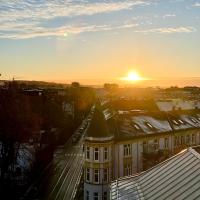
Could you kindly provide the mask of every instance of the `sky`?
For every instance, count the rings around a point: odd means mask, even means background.
[[[174,85],[179,84],[200,84],[200,0],[89,0],[51,0],[47,1],[41,0],[0,0],[0,67],[1,79],[10,79],[39,80],[61,82],[79,81],[84,84],[101,84],[104,82],[122,82],[120,78],[125,76],[131,71],[135,71],[150,82],[155,85],[170,84]]]

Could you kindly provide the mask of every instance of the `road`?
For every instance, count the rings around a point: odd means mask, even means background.
[[[31,196],[31,199],[47,200],[71,200],[75,197],[78,186],[82,175],[84,158],[83,153],[83,148],[84,132],[78,141],[74,143],[72,141],[73,135],[65,145],[60,147],[55,151],[53,160],[49,165],[44,171],[39,178],[29,189],[25,195],[22,199],[30,199],[29,197]],[[34,194],[37,193],[37,195]]]
[[[63,151],[62,155],[56,156],[55,157],[54,161],[55,165],[54,170],[47,176],[51,176],[49,181],[48,179],[48,186],[45,191],[45,193],[42,199],[55,200],[68,200],[73,199],[76,193],[80,180],[82,173],[82,171],[84,159],[82,151],[83,136],[79,141],[79,142],[75,144],[69,143]]]

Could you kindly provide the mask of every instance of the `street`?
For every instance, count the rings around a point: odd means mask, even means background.
[[[28,197],[32,196],[31,200],[32,199],[47,200],[70,200],[75,197],[78,185],[79,185],[82,174],[83,164],[84,160],[83,151],[83,142],[85,133],[85,129],[82,133],[78,132],[81,131],[78,129],[71,137],[65,145],[57,148],[54,154],[54,157],[52,161],[42,173],[38,179],[32,185],[28,190],[22,199],[31,199]],[[74,138],[77,140],[74,142]],[[82,127],[83,123],[82,125],[78,128]],[[77,139],[77,134],[79,136]]]

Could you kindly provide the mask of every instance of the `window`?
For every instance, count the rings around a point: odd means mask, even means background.
[[[124,170],[124,176],[128,176],[131,175],[131,163],[129,163],[125,165]]]
[[[182,146],[185,142],[185,140],[184,136],[181,136],[181,144]]]
[[[131,154],[131,145],[130,144],[126,144],[125,146],[124,144],[124,156],[130,156]]]
[[[94,151],[94,159],[95,161],[99,161],[99,148],[95,148]]]
[[[198,123],[196,119],[192,118],[191,117],[191,121],[194,123]]]
[[[108,148],[106,146],[104,149],[104,160],[108,160]]]
[[[177,139],[178,139],[176,135],[174,138],[174,147],[177,147],[178,143]]]
[[[190,144],[190,136],[188,135],[186,135],[186,144]]]
[[[86,181],[90,181],[90,169],[88,168],[86,168]]]
[[[154,150],[158,150],[158,139],[154,139]]]
[[[108,199],[107,196],[107,192],[104,192],[103,196],[103,200],[107,200]]]
[[[139,125],[134,123],[133,124],[134,128],[139,131],[140,129]]]
[[[94,169],[94,181],[95,183],[99,183],[99,169]]]
[[[172,120],[172,122],[176,125],[178,125],[178,122],[176,120]]]
[[[147,127],[151,129],[155,129],[154,128],[149,122],[146,122]]]
[[[143,152],[146,153],[148,152],[148,141],[143,141]]]
[[[93,199],[95,200],[99,200],[99,196],[98,192],[94,192],[93,196],[94,198]]]
[[[103,172],[103,180],[104,182],[108,182],[108,169],[104,169]]]
[[[179,119],[178,121],[182,124],[184,124],[183,120]]]
[[[196,144],[196,141],[195,134],[192,134],[192,144]]]
[[[90,147],[87,147],[86,150],[86,159],[90,159]]]
[[[169,140],[170,139],[166,138],[164,140],[164,145],[165,149],[168,149],[169,147]]]
[[[89,191],[86,191],[86,200],[89,200]]]

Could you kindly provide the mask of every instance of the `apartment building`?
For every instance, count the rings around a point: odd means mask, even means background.
[[[109,109],[103,110],[100,106],[96,106],[90,125],[87,130],[87,134],[85,140],[85,154],[84,177],[84,199],[91,200],[109,199],[109,183],[113,180],[117,179],[121,177],[139,173],[151,167],[186,148],[191,146],[200,144],[200,110],[196,109],[190,110],[186,110],[150,112],[139,111],[129,112],[121,112],[123,111],[112,113]]]

